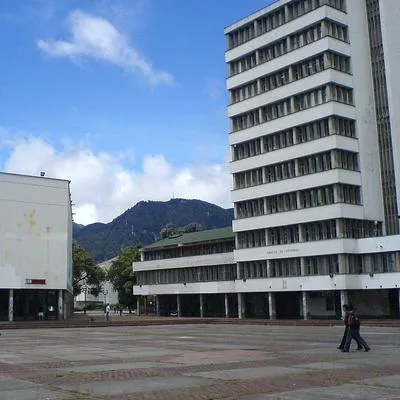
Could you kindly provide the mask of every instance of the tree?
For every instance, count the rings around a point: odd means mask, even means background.
[[[133,271],[132,264],[134,262],[140,261],[140,247],[130,247],[125,249],[119,257],[113,262],[108,271],[108,280],[112,283],[114,290],[118,291],[119,303],[125,307],[128,307],[130,313],[135,306],[135,296],[133,296],[133,287],[136,282],[136,279]]]
[[[177,226],[171,223],[169,223],[163,228],[162,228],[159,234],[158,240],[165,239],[172,236],[180,233],[180,231],[177,227]]]
[[[205,229],[201,224],[194,222],[183,227],[182,230],[185,233],[189,233],[202,231]]]
[[[91,257],[84,247],[74,242],[73,243],[72,248],[73,270],[73,283],[74,297],[82,292],[82,288],[84,284],[88,285],[100,291],[101,285],[106,277],[105,271],[100,267],[95,265]]]

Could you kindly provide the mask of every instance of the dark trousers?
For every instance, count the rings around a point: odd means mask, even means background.
[[[346,342],[349,330],[349,327],[346,326],[342,338],[341,342],[339,346],[340,349],[344,349]],[[363,347],[358,340],[359,339],[355,339],[357,342],[358,349],[364,348]]]
[[[365,348],[364,349],[368,351],[370,348],[366,342],[361,336],[359,330],[360,329],[350,329],[349,327],[348,331],[346,341],[344,345],[343,351],[349,351],[349,350],[352,338],[353,339],[357,341],[359,345],[360,345]]]

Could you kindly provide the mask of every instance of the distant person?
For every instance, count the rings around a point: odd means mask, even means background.
[[[353,339],[357,341],[359,345],[363,347],[366,352],[370,351],[370,348],[365,340],[361,337],[360,332],[360,325],[361,325],[359,317],[355,314],[355,308],[350,307],[348,318],[348,331],[346,341],[342,352],[349,352],[351,341]]]
[[[109,321],[110,309],[110,305],[108,302],[105,309],[105,317],[106,321]]]
[[[337,347],[339,350],[343,350],[346,342],[347,337],[349,330],[348,322],[349,314],[349,306],[346,304],[343,305],[344,317],[344,322],[345,328],[340,345]],[[356,338],[355,340],[357,341],[357,350],[362,350],[363,348]]]
[[[40,320],[44,320],[44,310],[43,306],[41,306],[39,307],[38,318]]]

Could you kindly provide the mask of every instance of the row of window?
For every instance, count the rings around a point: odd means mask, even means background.
[[[178,268],[161,270],[143,271],[139,271],[136,273],[137,279],[137,285],[164,284],[189,283],[198,282],[223,281],[230,280],[235,280],[237,276],[236,264],[229,264],[227,265],[222,265],[204,266],[188,268]]]
[[[350,61],[350,57],[345,56],[334,52],[326,52],[321,54],[268,75],[261,77],[242,86],[230,90],[231,102],[233,104],[272,90],[298,80],[302,79],[320,72],[326,69],[333,68],[342,72],[347,73],[351,73]]]
[[[336,253],[335,255],[314,256],[301,258],[273,259],[268,261],[264,260],[260,260],[248,262],[239,262],[239,279],[253,279],[297,276],[334,275],[340,273],[339,262],[339,258]],[[400,267],[400,253],[396,252],[387,252],[389,253],[367,254],[358,255],[354,254],[344,254],[341,259],[343,272],[351,274],[384,273],[397,272]]]
[[[376,254],[360,255],[352,254],[348,256],[349,260],[348,265],[348,273],[353,274],[378,273],[398,272],[400,268],[400,265],[398,265],[398,261],[400,257],[399,253],[391,252],[386,253],[380,253]]]
[[[334,116],[291,128],[248,141],[233,145],[233,161],[235,161],[282,149],[298,143],[304,143],[334,134],[351,137],[356,137],[355,122],[349,119]]]
[[[326,256],[303,257],[304,270],[302,271],[301,263],[301,258],[273,259],[268,261],[264,260],[260,260],[247,262],[239,262],[239,279],[254,279],[279,277],[302,276],[339,274],[339,264],[338,255],[328,255]]]
[[[301,111],[332,101],[353,105],[353,89],[333,83],[330,83],[318,88],[313,89],[281,100],[277,102],[266,105],[235,116],[231,118],[232,128],[232,132],[236,132],[241,130],[246,129]]]
[[[205,244],[188,245],[170,248],[171,249],[157,249],[149,251],[144,251],[144,261],[160,260],[165,259],[184,257],[188,257],[205,255],[223,253],[228,253],[233,251],[234,247],[234,239],[224,242],[209,243]]]
[[[382,224],[377,222],[351,219],[332,219],[300,224],[289,225],[241,232],[237,232],[237,248],[240,249],[290,244],[302,242],[306,242],[344,238],[349,238],[354,239],[378,236],[382,235]]]
[[[234,189],[236,190],[293,178],[311,174],[323,172],[337,168],[355,171],[359,171],[358,158],[358,154],[353,152],[342,150],[333,150],[322,153],[315,154],[297,159],[262,167],[233,174],[234,184]]]
[[[281,212],[292,211],[300,209],[323,206],[339,203],[343,203],[361,205],[361,187],[344,184],[336,184],[334,185],[324,186],[296,192],[293,192],[235,203],[235,214],[237,219],[267,215]]]
[[[282,25],[300,17],[305,14],[312,11],[317,8],[326,5],[345,11],[345,0],[295,0],[284,6],[279,8],[232,32],[228,36],[228,49],[231,49],[240,45],[256,37],[272,30]]]
[[[297,49],[319,40],[326,36],[329,36],[344,42],[348,42],[348,30],[347,26],[326,19],[318,22],[302,30],[285,37],[258,49],[238,59],[234,60],[229,63],[229,74],[232,76],[246,71],[259,65],[270,61]]]
[[[239,269],[239,276],[237,276],[236,264],[201,267],[168,269],[164,270],[143,271],[137,272],[137,285],[148,285],[204,282],[243,279],[256,279],[281,277],[302,276],[329,275],[342,273],[351,274],[384,273],[397,272],[400,268],[400,252],[386,252],[388,253],[365,254],[342,254],[340,262],[344,264],[339,267],[339,258],[338,254],[332,255],[316,256],[300,258],[273,259],[269,260],[260,260],[238,263]]]

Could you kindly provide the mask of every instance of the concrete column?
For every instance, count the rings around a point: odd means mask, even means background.
[[[293,128],[292,131],[292,136],[293,144],[298,144],[298,142],[296,132],[296,128]]]
[[[348,305],[349,303],[348,294],[347,290],[342,290],[340,291],[341,307],[342,317],[344,318],[345,311],[344,313],[343,309],[343,307],[346,303]]]
[[[202,294],[199,295],[200,311],[200,318],[204,318],[204,295]]]
[[[241,275],[240,267],[240,263],[236,263],[236,271],[237,279],[239,280],[243,278]],[[234,248],[238,248],[237,246]],[[237,235],[236,236],[237,238]]]
[[[339,254],[338,257],[339,274],[346,274],[349,272],[347,260],[347,256],[344,254]]]
[[[238,293],[238,315],[239,319],[241,319],[245,318],[245,311],[244,294],[242,293]]]
[[[336,219],[336,238],[343,238],[344,236],[344,232],[343,221],[340,219]]]
[[[265,153],[264,141],[262,137],[258,139],[260,140],[260,148],[261,154]]]
[[[64,308],[63,305],[63,291],[61,288],[58,292],[58,319],[62,320],[66,318],[64,316],[63,313]]]
[[[67,310],[67,304],[68,300],[66,299],[64,299],[63,309],[64,319],[67,320],[69,319],[69,316]],[[67,294],[66,294],[67,296],[69,295]]]
[[[260,94],[262,92],[262,88],[261,79],[257,79],[257,94]],[[261,114],[259,110],[259,115],[261,118]],[[261,122],[261,119],[260,120]]]
[[[309,302],[310,300],[309,293],[305,291],[303,291],[302,294],[302,303],[303,315],[303,319],[305,320],[309,319]]]
[[[339,203],[340,201],[339,184],[334,184],[333,189],[333,195],[334,203]]]
[[[288,22],[290,18],[289,12],[289,8],[288,5],[286,5],[284,6],[285,22]]]
[[[226,293],[224,294],[225,310],[225,317],[228,318],[229,316],[229,300],[228,293]]]
[[[178,317],[179,317],[183,316],[181,314],[181,299],[179,294],[177,294],[177,309]]]
[[[272,265],[271,260],[268,259],[267,262],[267,277],[270,278],[273,276]]]
[[[305,276],[307,275],[305,267],[305,258],[303,257],[300,258],[301,275],[301,276]]]
[[[156,308],[156,313],[157,317],[160,317],[160,302],[159,295],[157,295],[155,296]]]
[[[333,169],[337,168],[337,152],[336,150],[332,150],[330,154],[331,154],[331,169]]]
[[[324,68],[325,69],[327,69],[331,67],[330,57],[329,56],[328,52],[326,52],[323,54]],[[330,117],[329,119],[331,122],[332,117]],[[331,135],[331,130],[330,133]]]
[[[269,314],[269,318],[272,320],[276,319],[276,310],[275,297],[275,293],[269,291],[268,296]]]
[[[299,159],[295,159],[295,176],[298,177],[300,176]],[[297,193],[299,193],[298,191]]]
[[[322,21],[321,26],[321,37],[323,37],[327,35],[328,34],[327,25],[326,27],[326,22],[324,21]]]
[[[9,322],[13,322],[14,312],[13,314],[14,306],[14,293],[13,289],[10,289],[9,292],[9,305],[8,318]]]
[[[287,36],[286,40],[286,44],[287,52],[290,52],[292,49],[290,36]]]
[[[299,242],[301,243],[305,241],[304,237],[305,237],[304,231],[305,229],[303,224],[299,224],[299,230],[298,228],[299,234]]]
[[[137,296],[136,299],[136,315],[139,316],[140,314],[140,300],[141,296]]]
[[[303,208],[301,202],[301,192],[299,191],[296,192],[296,197],[297,209],[301,209]]]
[[[266,118],[265,119],[261,106],[258,110],[259,114],[259,119],[260,123],[261,123],[265,122]],[[261,94],[261,91],[260,92]]]
[[[257,21],[255,19],[254,24],[254,32],[256,38],[259,34],[259,29]]]
[[[262,178],[263,184],[267,183],[267,178],[266,169],[264,166],[262,169]]]

